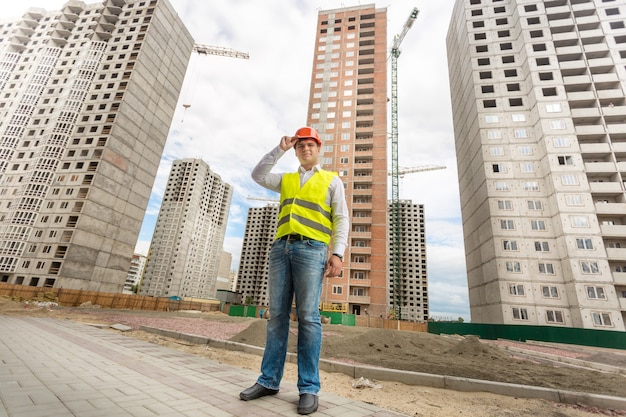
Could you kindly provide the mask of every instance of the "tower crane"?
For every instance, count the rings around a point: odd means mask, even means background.
[[[194,43],[192,51],[202,55],[212,55],[230,57],[234,58],[249,59],[249,54],[244,52],[238,51],[230,48]],[[183,106],[186,111],[191,105],[186,102]],[[184,114],[183,119],[184,121]]]
[[[247,198],[248,200],[252,200],[265,201],[271,204],[275,205],[281,202],[279,201],[281,200],[277,199],[268,198],[264,197],[248,196]]]
[[[398,110],[397,105],[398,99],[397,76],[397,61],[400,55],[400,45],[409,30],[412,26],[419,12],[417,8],[414,7],[400,34],[395,36],[391,50],[391,126],[392,169],[391,173],[392,181],[392,211],[391,216],[392,238],[391,245],[392,267],[392,281],[393,285],[392,298],[392,307],[398,320],[401,320],[402,292],[402,283],[401,262],[400,258],[401,254],[400,216],[399,189],[398,144]]]
[[[405,174],[421,172],[436,170],[444,169],[448,168],[446,166],[436,165],[421,165],[423,166],[405,167],[398,167],[397,173],[399,177],[403,177]],[[392,171],[388,172],[389,177],[392,175]]]
[[[242,52],[229,48],[200,44],[196,43],[193,47],[193,52],[204,55],[214,55],[245,59],[249,59],[249,53]]]

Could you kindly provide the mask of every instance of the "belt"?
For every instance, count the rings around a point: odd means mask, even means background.
[[[310,238],[299,234],[288,234],[290,235],[285,235],[279,238],[278,240],[296,241],[311,240]]]

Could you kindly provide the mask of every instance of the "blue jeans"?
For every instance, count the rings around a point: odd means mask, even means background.
[[[256,382],[269,389],[278,389],[282,378],[287,351],[291,309],[294,293],[296,298],[296,309],[298,320],[298,343],[297,347],[298,369],[298,385],[299,393],[317,394],[320,390],[319,363],[322,339],[322,331],[319,308],[323,278],[327,256],[328,246],[322,242],[311,240],[296,241],[278,240],[272,244],[269,255],[269,304],[270,318],[267,324],[266,346],[261,366],[261,375]]]

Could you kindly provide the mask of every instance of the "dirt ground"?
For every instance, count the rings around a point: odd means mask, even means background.
[[[537,386],[622,397],[626,397],[626,351],[577,347],[541,346],[542,352],[620,367],[623,373],[601,372],[588,368],[572,367],[548,363],[541,357],[508,349],[513,342],[482,341],[474,337],[442,336],[423,333],[362,328],[324,324],[322,358],[405,370]],[[321,372],[323,391],[358,400],[413,417],[444,417],[452,416],[475,417],[559,417],[626,416],[626,410],[604,410],[589,406],[560,404],[542,400],[524,399],[479,392],[471,393],[417,386],[410,386],[395,382],[368,380],[370,386],[358,388],[353,386],[358,382],[343,374]],[[0,298],[0,315],[22,315],[72,320],[89,323],[124,324],[136,329],[122,334],[212,359],[224,363],[255,371],[259,370],[261,358],[255,355],[194,345],[181,340],[168,338],[137,330],[141,326],[155,327],[264,347],[266,320],[230,316],[219,313],[163,312],[124,311],[88,308],[39,307],[32,303],[26,309],[23,303]],[[297,376],[297,367],[287,363],[284,379],[295,383]],[[297,323],[292,323],[290,335],[290,351],[294,352],[297,339]]]

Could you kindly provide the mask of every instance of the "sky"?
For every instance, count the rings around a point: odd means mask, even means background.
[[[354,0],[339,1],[323,0],[210,0],[169,0],[197,43],[234,49],[250,54],[248,59],[192,54],[136,248],[137,253],[147,254],[172,161],[184,158],[202,158],[234,191],[223,249],[233,255],[232,269],[238,268],[248,207],[261,207],[267,203],[247,197],[277,199],[277,195],[251,181],[250,172],[263,155],[277,145],[282,136],[291,135],[306,122],[318,11],[322,10],[370,4],[387,9],[389,47],[395,34],[399,35],[414,6],[419,9],[419,15],[403,40],[398,65],[398,133],[399,167],[442,165],[447,169],[409,174],[400,179],[400,198],[424,204],[427,242],[428,291],[431,318],[470,320],[457,172],[445,40],[454,0],[397,0],[378,3]],[[5,2],[0,10],[0,18],[14,18],[23,15],[31,7],[40,7],[50,11],[61,9],[65,2],[61,0],[27,0],[23,2]],[[294,170],[299,163],[291,152],[277,164],[276,171]]]

